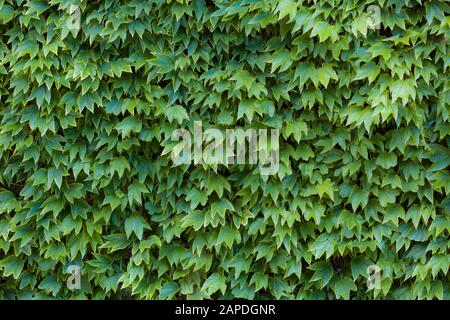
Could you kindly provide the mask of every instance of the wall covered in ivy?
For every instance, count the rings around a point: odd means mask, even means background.
[[[50,298],[215,299],[400,299],[450,299],[450,89],[449,66],[450,2],[437,0],[272,0],[214,1],[210,0],[52,1],[0,0],[0,299]],[[170,135],[178,128],[190,129],[199,120],[204,128],[279,129],[279,167],[275,174],[262,175],[257,164],[212,165],[191,163],[175,166],[170,155],[177,146]],[[79,268],[81,286],[70,287],[74,266]]]

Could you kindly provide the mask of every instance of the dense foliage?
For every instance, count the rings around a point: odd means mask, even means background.
[[[44,1],[0,0],[0,298],[133,298],[138,299],[237,298],[331,299],[336,298],[450,298],[450,159],[449,2],[437,0],[245,0],[241,1],[171,0]],[[189,128],[199,119],[205,128],[280,128],[280,167],[276,175],[261,176],[256,165],[171,165],[172,131],[177,128]],[[71,291],[66,285],[68,265],[82,266],[83,288]],[[380,289],[366,290],[367,268],[374,264],[382,270]],[[379,8],[381,23],[376,26],[369,5]],[[75,28],[79,11],[80,28]]]

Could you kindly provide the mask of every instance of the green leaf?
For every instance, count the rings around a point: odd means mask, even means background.
[[[207,279],[204,283],[202,287],[202,291],[204,291],[210,296],[216,292],[220,290],[223,296],[226,292],[227,288],[226,280],[224,276],[220,274],[216,273],[212,273]]]
[[[359,276],[362,275],[366,278],[369,276],[368,272],[368,268],[373,264],[369,259],[361,257],[357,258],[352,259],[351,264],[351,270],[352,276],[354,280],[358,279]]]
[[[237,118],[238,119],[242,118],[244,114],[246,116],[249,122],[252,122],[253,117],[255,110],[255,105],[253,101],[251,100],[242,100],[239,104]]]
[[[408,79],[404,80],[399,80],[394,82],[390,88],[391,93],[393,102],[394,102],[399,98],[401,98],[403,105],[406,105],[410,100],[414,101],[416,96],[415,81],[412,79]]]
[[[317,281],[320,283],[321,287],[322,288],[326,286],[332,278],[334,273],[333,268],[329,263],[325,262],[317,262],[309,267],[309,269],[315,271],[314,275],[312,276],[311,281]]]
[[[262,289],[266,289],[268,286],[269,281],[269,277],[266,275],[260,272],[255,272],[257,273],[254,273],[250,280],[250,284],[255,284],[255,290],[258,291]]]
[[[8,23],[10,21],[14,18],[15,12],[13,7],[9,5],[2,5],[0,9],[0,21],[4,24]]]
[[[162,288],[161,286],[160,292],[159,299],[172,299],[180,289],[178,284],[174,282],[167,282]]]
[[[40,289],[50,293],[54,296],[60,291],[62,285],[54,275],[47,275],[41,282],[38,287]]]
[[[169,107],[167,110],[167,116],[170,123],[174,121],[172,120],[176,120],[180,125],[183,121],[184,120],[188,120],[189,118],[189,116],[185,109],[180,105],[176,105]]]
[[[140,241],[142,238],[144,229],[150,229],[150,227],[143,217],[139,215],[135,214],[132,215],[126,218],[125,223],[125,231],[127,238],[130,238],[131,234],[134,233]]]
[[[355,284],[351,278],[347,277],[346,277],[337,281],[334,285],[333,290],[336,294],[336,298],[344,298],[345,300],[349,300],[350,298],[350,292],[355,290],[356,292],[357,288]]]
[[[120,132],[123,138],[128,136],[130,133],[135,132],[133,133],[138,133],[141,131],[142,127],[142,122],[138,119],[135,118],[131,116],[129,116],[123,120],[118,124],[115,127],[118,132]]]
[[[251,77],[249,72],[245,70],[241,70],[231,77],[230,80],[236,81],[236,89],[241,89],[239,88],[244,87],[249,91],[251,87],[255,80],[253,77]]]
[[[372,62],[368,62],[359,68],[358,69],[356,74],[353,80],[358,80],[369,79],[368,83],[370,84],[371,83],[376,79],[380,72],[380,67],[376,65],[376,64]]]
[[[0,261],[0,266],[3,270],[2,274],[6,277],[12,275],[14,279],[18,279],[22,271],[24,266],[24,262],[20,259],[17,257],[12,256],[8,256]]]
[[[326,21],[322,21],[315,24],[312,30],[311,35],[313,37],[317,35],[319,35],[319,42],[323,42],[329,38],[330,36],[334,35],[333,38],[337,35],[335,34],[336,26],[329,25]]]
[[[326,179],[321,183],[317,185],[316,186],[316,190],[320,197],[321,199],[323,195],[326,194],[330,197],[330,199],[334,201],[334,190],[333,192],[334,187],[333,182],[332,184],[331,179]]]
[[[140,205],[142,204],[142,194],[150,193],[146,186],[139,182],[135,181],[128,188],[128,201],[130,205],[131,205],[136,202]]]
[[[220,231],[217,240],[217,244],[219,245],[223,243],[229,248],[232,248],[232,246],[234,242],[239,243],[241,240],[241,236],[238,230],[232,228],[227,225],[223,226]]]
[[[279,68],[278,72],[281,72],[285,71],[292,65],[293,61],[289,52],[285,48],[284,50],[274,53],[270,60],[269,61],[272,65],[271,69],[271,73],[273,73]]]
[[[130,165],[128,161],[128,160],[123,157],[119,157],[121,158],[116,158],[111,161],[110,164],[110,170],[111,174],[114,174],[116,171],[118,174],[119,178],[122,177],[125,171],[126,170],[130,171],[131,169]]]

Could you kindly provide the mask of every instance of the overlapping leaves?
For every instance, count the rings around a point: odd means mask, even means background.
[[[450,231],[450,158],[449,3],[440,0],[370,1],[348,0],[297,1],[293,0],[242,1],[170,0],[45,1],[1,0],[0,7],[0,298],[9,298],[195,298],[450,298]],[[173,167],[168,153],[164,151],[175,128],[190,128],[199,119],[205,127],[280,128],[280,168],[275,176],[261,177],[251,165],[212,168],[200,165]],[[68,264],[82,265],[83,289],[70,291],[65,284]],[[366,291],[367,267],[377,265],[382,271],[380,289]],[[378,6],[381,16],[380,28],[371,26],[370,5]],[[73,28],[76,16],[72,6],[80,10],[80,29]]]

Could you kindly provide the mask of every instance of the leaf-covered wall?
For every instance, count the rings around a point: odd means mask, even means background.
[[[449,1],[436,0],[318,0],[214,1],[210,0],[50,1],[0,0],[0,298],[133,298],[137,299],[234,298],[286,298],[290,299],[377,298],[450,298],[450,160]],[[280,167],[276,175],[262,176],[254,165],[209,166],[193,164],[173,167],[170,156],[172,130],[189,127],[200,119],[206,128],[280,128]],[[81,265],[82,289],[70,290],[66,285],[68,265]],[[367,268],[376,264],[382,271],[379,289],[367,290]]]

